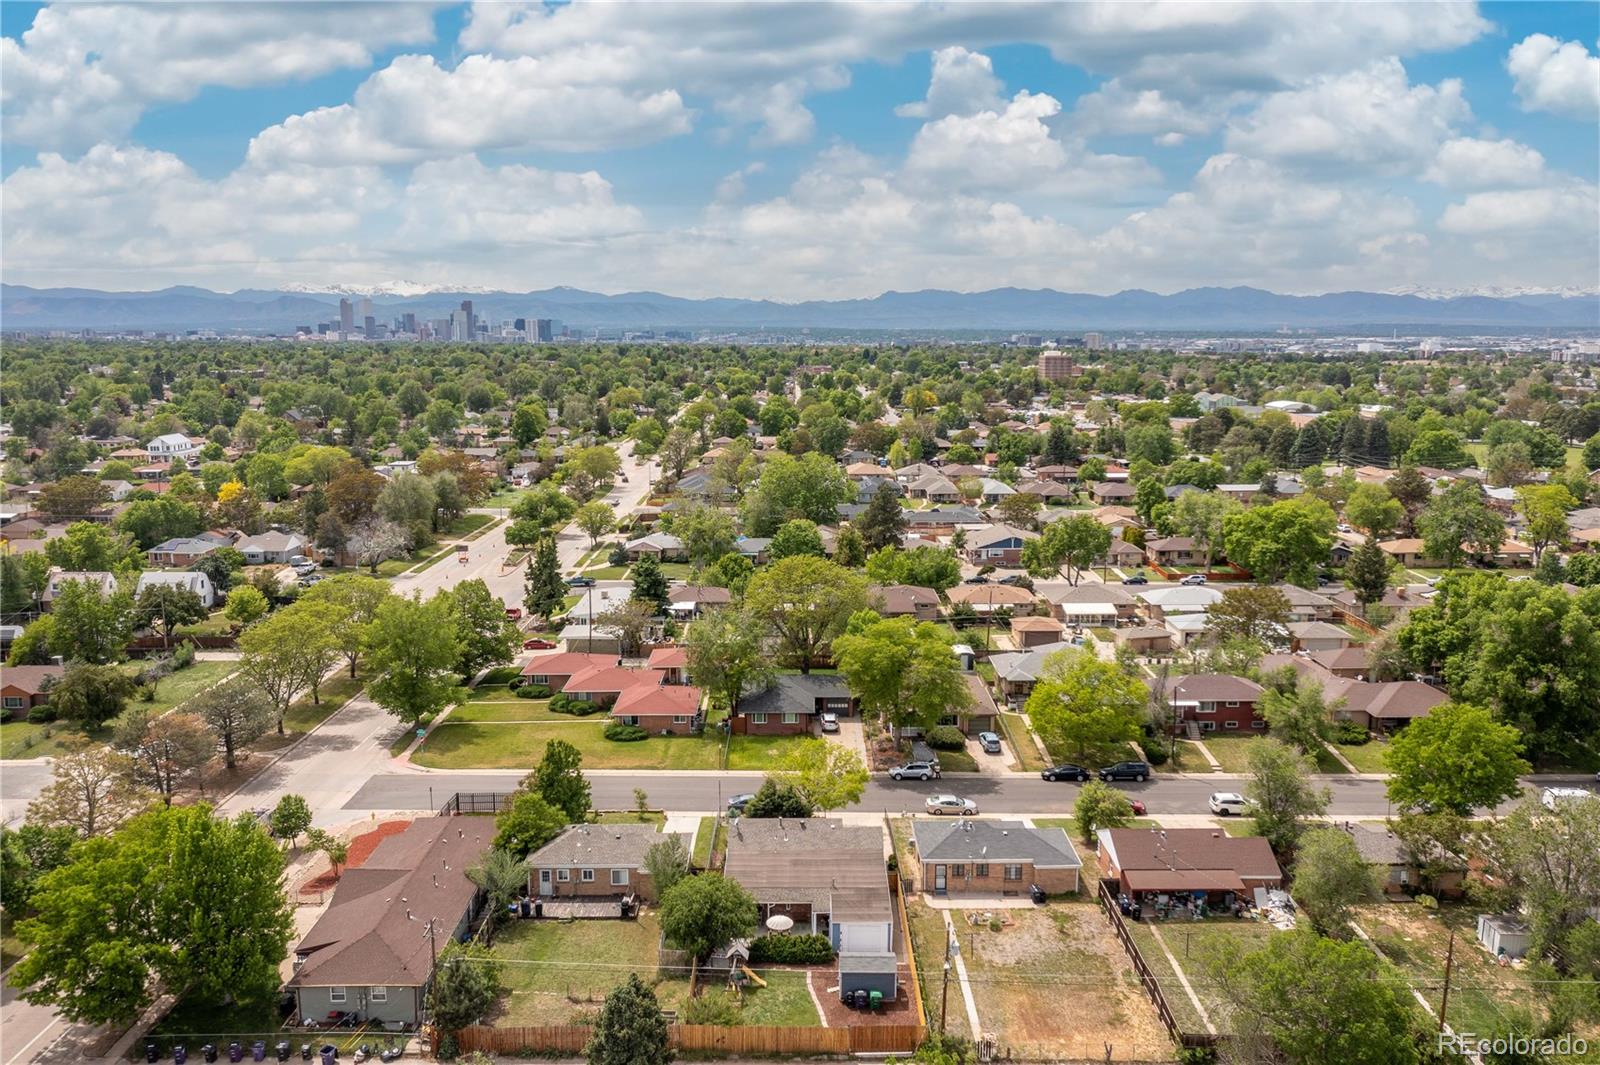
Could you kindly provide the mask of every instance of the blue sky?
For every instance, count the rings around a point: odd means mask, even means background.
[[[347,4],[51,5],[0,3],[6,282],[142,289],[180,282],[216,288],[412,284],[518,289],[555,285],[787,299],[869,296],[887,289],[1037,287],[1099,292],[1242,284],[1296,293],[1358,288],[1444,291],[1600,287],[1596,177],[1600,148],[1600,5],[1575,3],[910,5],[786,4]]]

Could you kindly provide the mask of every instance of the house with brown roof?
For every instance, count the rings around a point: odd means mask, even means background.
[[[26,713],[28,709],[48,702],[48,688],[64,677],[64,667],[59,665],[26,665],[22,666],[9,666],[0,671],[0,720]]]
[[[644,859],[651,847],[676,835],[688,848],[693,842],[687,835],[660,832],[654,824],[581,824],[572,826],[526,858],[530,897],[545,899],[574,898],[604,899],[636,895],[653,902],[657,897],[653,878]]]
[[[1378,548],[1401,565],[1409,567],[1438,567],[1438,561],[1426,558],[1424,543],[1420,538],[1399,538],[1378,542]]]
[[[404,831],[383,839],[363,865],[343,871],[328,907],[295,947],[294,972],[287,984],[303,1022],[323,1022],[333,1013],[353,1014],[362,1023],[417,1025],[423,1018],[425,994],[433,976],[434,955],[452,940],[465,939],[482,909],[482,893],[465,874],[492,845],[494,822],[474,817],[426,817],[413,822]],[[423,934],[432,922],[433,938]]]
[[[1330,703],[1343,698],[1343,705],[1334,707],[1333,716],[1336,720],[1350,720],[1374,732],[1390,732],[1417,718],[1426,716],[1433,708],[1447,701],[1446,692],[1419,681],[1370,682],[1345,680],[1337,678],[1324,685],[1324,697]]]
[[[1389,896],[1405,896],[1424,891],[1436,897],[1458,898],[1463,895],[1467,863],[1465,859],[1433,845],[1425,860],[1432,869],[1425,871],[1395,834],[1385,829],[1347,822],[1340,826],[1351,835],[1362,858],[1378,872],[1383,891]]]
[[[1144,655],[1162,654],[1173,650],[1174,642],[1174,633],[1164,626],[1151,624],[1122,628],[1112,630],[1113,639],[1117,644],[1128,647],[1133,653]]]
[[[661,673],[661,683],[671,685],[688,685],[688,657],[687,648],[675,645],[652,648],[648,659],[646,669]]]
[[[1204,894],[1210,904],[1227,908],[1236,900],[1249,901],[1255,888],[1280,889],[1284,877],[1267,840],[1261,837],[1230,837],[1219,828],[1182,828],[1174,829],[1099,829],[1098,870],[1101,878],[1118,880],[1119,891],[1137,899],[1147,895]]]
[[[1054,605],[1054,615],[1066,624],[1076,626],[1108,626],[1134,620],[1137,615],[1137,600],[1120,585],[1086,582],[1065,588],[1055,587],[1045,593],[1045,597]]]
[[[1178,716],[1175,728],[1182,729],[1194,721],[1201,732],[1251,730],[1264,730],[1268,724],[1256,713],[1256,705],[1265,692],[1260,685],[1246,678],[1225,674],[1192,674],[1169,679],[1166,697]]]
[[[1030,615],[1011,618],[1010,632],[1014,645],[1021,650],[1035,646],[1062,641],[1064,627],[1061,621],[1051,617]]]
[[[1302,650],[1312,652],[1322,652],[1342,650],[1350,646],[1353,641],[1349,633],[1344,629],[1328,622],[1318,621],[1305,621],[1303,622],[1290,622],[1286,627],[1290,638],[1292,650]]]
[[[733,596],[729,589],[715,586],[694,584],[673,586],[669,589],[667,611],[677,618],[699,617],[706,609],[729,605]]]
[[[868,598],[878,613],[886,617],[910,617],[921,622],[937,620],[940,604],[938,593],[933,589],[919,586],[903,585],[873,585],[868,588]]]
[[[1116,503],[1130,501],[1135,497],[1136,491],[1133,485],[1125,481],[1113,481],[1108,480],[1095,482],[1090,487],[1090,494],[1095,502],[1101,504]]]
[[[995,583],[980,584],[962,584],[948,590],[946,594],[952,605],[967,604],[980,615],[1007,609],[1014,614],[1032,613],[1035,601],[1032,593],[1020,587]]]
[[[1149,540],[1145,546],[1146,555],[1150,562],[1164,566],[1199,566],[1205,563],[1205,552],[1197,547],[1194,538],[1186,536],[1172,536]]]

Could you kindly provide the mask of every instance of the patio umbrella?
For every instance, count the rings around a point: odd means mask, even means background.
[[[774,932],[785,932],[793,928],[794,922],[790,917],[780,914],[769,917],[765,923],[768,930]]]

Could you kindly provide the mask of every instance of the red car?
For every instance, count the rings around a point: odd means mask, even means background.
[[[1129,799],[1131,807],[1135,815],[1140,816],[1146,815],[1147,811],[1145,804],[1141,800],[1135,799]]]
[[[520,620],[523,613],[522,609],[517,607],[506,607],[505,612],[506,618],[512,620]]]
[[[525,641],[523,645],[524,649],[531,650],[539,650],[554,649],[556,645],[551,641],[539,638],[534,638]]]

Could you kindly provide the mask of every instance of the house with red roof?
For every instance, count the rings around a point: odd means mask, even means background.
[[[655,734],[689,735],[703,727],[702,690],[695,686],[652,683],[647,678],[652,671],[640,671],[637,684],[620,693],[611,709],[611,716],[614,721],[636,726]]]

